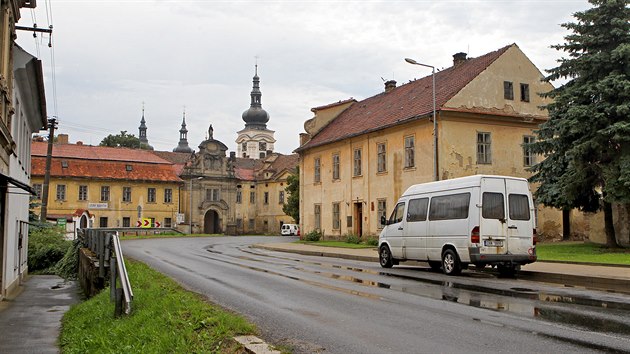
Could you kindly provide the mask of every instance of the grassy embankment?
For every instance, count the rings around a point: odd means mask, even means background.
[[[109,298],[109,289],[105,289],[98,295],[71,308],[63,317],[60,344],[63,353],[242,353],[244,349],[232,339],[235,335],[255,334],[256,328],[240,316],[221,309],[208,303],[199,295],[185,290],[172,280],[151,269],[142,263],[131,261],[126,263],[134,293],[131,315],[114,319],[114,305]]]

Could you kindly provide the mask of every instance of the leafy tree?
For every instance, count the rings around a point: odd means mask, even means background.
[[[99,145],[101,146],[116,147],[140,148],[140,140],[132,134],[127,134],[127,131],[121,131],[120,134],[113,135],[111,134],[104,138]]]
[[[285,190],[288,194],[287,203],[283,205],[283,212],[294,219],[296,223],[299,223],[300,218],[299,209],[299,167],[297,167],[295,173],[291,174],[287,179],[287,186]]]
[[[549,113],[549,120],[541,125],[538,131],[538,141],[530,146],[534,152],[545,155],[545,159],[533,167],[534,174],[530,181],[541,183],[535,198],[546,205],[563,209],[577,208],[582,211],[591,212],[599,210],[601,202],[605,217],[607,246],[613,247],[617,245],[613,225],[611,203],[630,203],[630,17],[629,0],[588,0],[595,7],[573,14],[578,23],[568,23],[561,25],[573,32],[565,37],[566,43],[551,47],[568,53],[569,57],[560,59],[558,67],[548,70],[547,82],[562,78],[569,79],[568,83],[542,95],[553,99],[553,103],[545,106]]]

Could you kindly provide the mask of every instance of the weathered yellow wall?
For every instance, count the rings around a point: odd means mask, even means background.
[[[537,93],[548,92],[553,89],[553,85],[541,81],[543,75],[522,52],[517,46],[511,46],[508,50],[443,106],[450,108],[463,109],[475,109],[484,108],[499,114],[542,116],[546,116],[546,112],[541,111],[538,107],[549,103],[550,99],[543,99]],[[503,81],[513,81],[514,100],[505,100],[503,86]],[[529,102],[520,102],[520,83],[529,84]]]
[[[49,191],[48,214],[72,214],[78,209],[84,209],[95,215],[95,227],[99,227],[99,217],[108,217],[108,227],[122,227],[122,217],[130,217],[131,227],[135,227],[138,219],[138,206],[142,206],[142,213],[141,218],[153,218],[164,225],[164,218],[172,218],[172,227],[176,227],[176,215],[178,211],[179,191],[179,185],[175,183],[138,182],[122,181],[102,181],[66,178],[62,179],[51,178]],[[110,198],[107,209],[88,209],[88,203],[100,203],[101,186],[110,186]],[[66,184],[66,201],[56,201],[56,191],[59,184]],[[88,185],[88,201],[78,201],[79,185]],[[131,187],[131,202],[122,202],[123,187]],[[156,203],[147,203],[148,188],[156,188]],[[167,187],[172,189],[172,203],[164,203],[164,191]],[[32,184],[43,184],[43,177],[33,177]]]
[[[333,106],[328,108],[316,110],[316,116],[313,118],[305,122],[304,127],[306,132],[312,135],[316,134],[318,132],[329,123],[348,107],[354,103],[354,100],[346,103]]]

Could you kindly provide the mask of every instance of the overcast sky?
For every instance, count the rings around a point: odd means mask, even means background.
[[[235,152],[237,132],[245,127],[241,114],[249,107],[255,61],[259,63],[263,108],[271,115],[267,127],[275,132],[276,152],[291,153],[298,145],[304,122],[313,117],[311,108],[350,98],[363,99],[383,91],[383,79],[394,79],[400,84],[431,74],[429,69],[404,63],[405,56],[441,68],[452,66],[452,54],[460,52],[476,57],[515,42],[541,71],[554,67],[563,54],[549,47],[562,42],[567,32],[560,24],[574,20],[572,14],[590,7],[586,0],[492,1],[228,1],[39,0],[35,10],[24,9],[18,25],[43,27],[54,26],[51,51],[47,35],[39,35],[35,40],[30,32],[18,31],[18,44],[44,62],[48,115],[59,118],[59,133],[69,134],[71,142],[81,141],[97,146],[105,136],[125,130],[137,136],[144,103],[149,143],[156,149],[170,151],[177,146],[183,111],[185,106],[189,145],[194,149],[204,140],[209,124],[213,125],[215,137]]]

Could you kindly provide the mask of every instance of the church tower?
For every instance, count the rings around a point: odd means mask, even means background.
[[[237,132],[238,136],[236,140],[238,157],[257,159],[265,158],[267,154],[273,152],[275,140],[274,137],[274,131],[267,129],[266,123],[269,121],[269,115],[262,107],[261,100],[262,94],[260,90],[260,80],[257,73],[257,63],[255,66],[255,74],[253,78],[253,88],[251,94],[251,99],[250,108],[242,114],[242,118],[245,123],[245,127],[242,131]]]
[[[187,133],[188,131],[186,127],[185,116],[185,110],[183,114],[183,119],[181,127],[179,131],[180,133],[180,139],[177,147],[173,149],[173,152],[177,152],[192,153],[192,149],[189,147],[187,139]]]
[[[147,127],[145,123],[146,123],[144,115],[144,103],[143,105],[142,112],[142,116],[139,128],[139,132],[140,148],[142,149],[149,150],[153,150],[153,148],[148,142],[146,131],[147,131]]]

